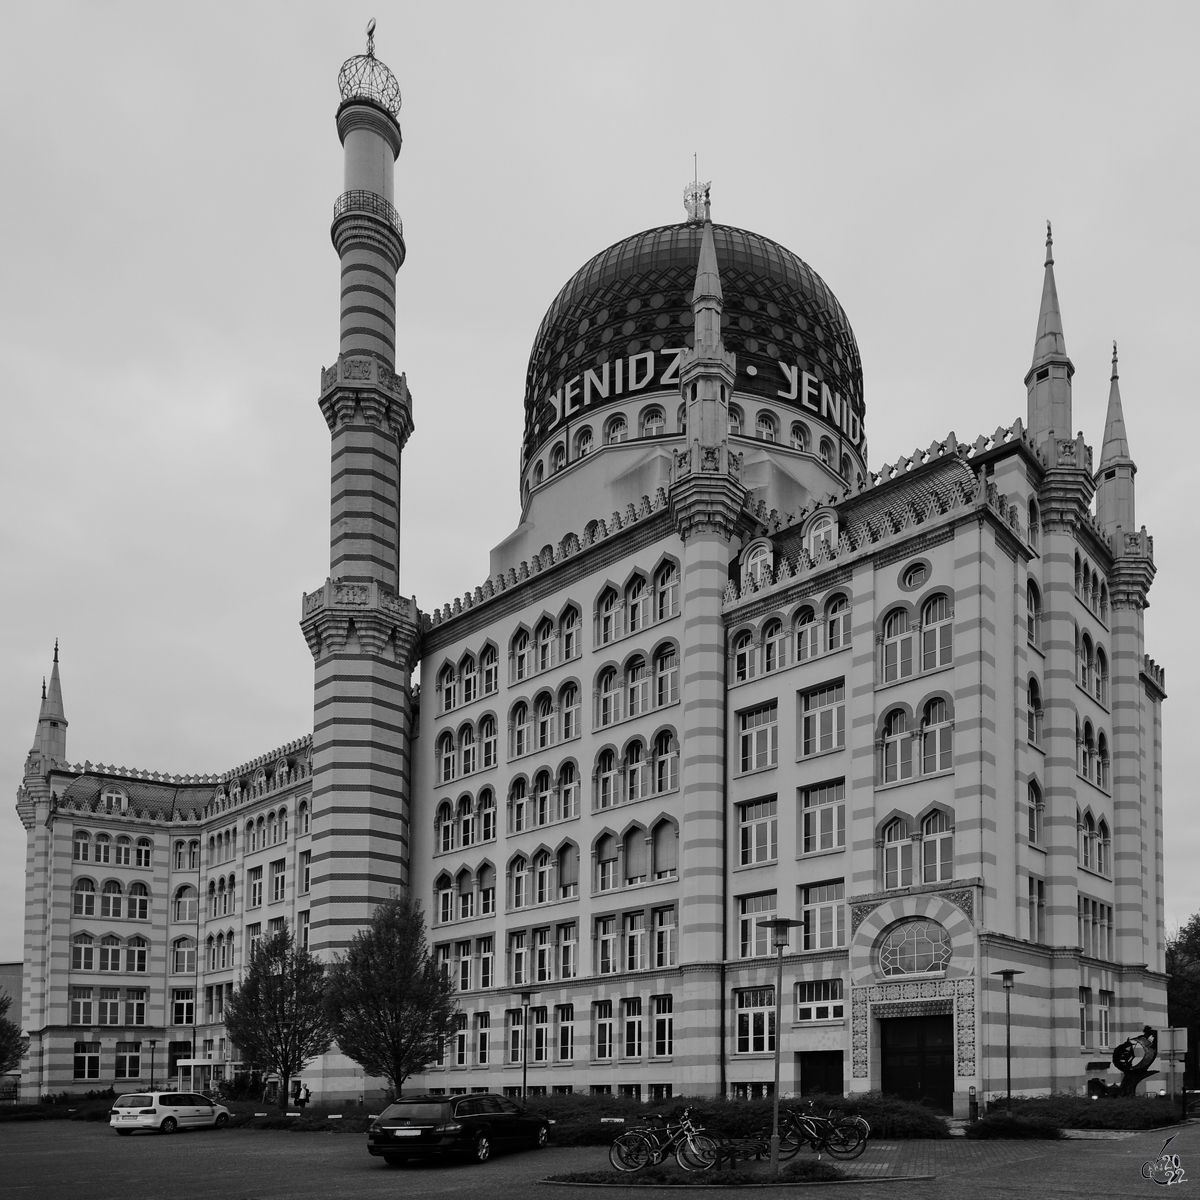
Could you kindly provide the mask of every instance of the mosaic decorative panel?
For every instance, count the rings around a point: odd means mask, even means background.
[[[976,1074],[975,1017],[975,982],[972,977],[950,980],[916,980],[851,988],[851,1035],[852,1077],[869,1078],[870,1016],[883,1017],[944,1014],[954,1012],[956,1037],[956,1072],[959,1077],[970,1077]]]

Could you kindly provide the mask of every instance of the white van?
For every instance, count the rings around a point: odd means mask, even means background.
[[[110,1111],[110,1126],[123,1136],[140,1129],[154,1129],[167,1134],[182,1128],[208,1127],[221,1129],[229,1120],[229,1110],[224,1106],[200,1094],[177,1092],[146,1092],[125,1094],[118,1097]]]

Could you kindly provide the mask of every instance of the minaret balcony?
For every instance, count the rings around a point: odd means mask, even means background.
[[[334,245],[340,256],[353,241],[364,242],[390,259],[394,270],[398,271],[406,256],[402,222],[396,209],[383,195],[364,189],[353,189],[341,194],[335,202],[331,234]]]
[[[395,207],[383,197],[371,191],[356,189],[344,193],[336,200],[334,208],[334,221],[348,214],[367,214],[375,216],[387,222],[403,241],[403,228],[401,219]]]

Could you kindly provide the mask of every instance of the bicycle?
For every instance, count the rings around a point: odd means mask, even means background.
[[[630,1129],[614,1140],[609,1151],[610,1162],[615,1169],[625,1172],[635,1172],[649,1165],[659,1165],[672,1152],[680,1168],[686,1171],[708,1170],[716,1163],[719,1151],[715,1141],[702,1133],[692,1120],[690,1108],[684,1110],[676,1124],[666,1122],[660,1126],[650,1124]]]
[[[805,1110],[790,1107],[781,1114],[781,1128],[779,1148],[779,1158],[785,1160],[794,1157],[805,1143],[809,1144],[819,1153],[826,1152],[832,1157],[846,1160],[856,1158],[864,1152],[870,1132],[870,1125],[861,1117],[846,1118],[820,1115],[811,1109]]]

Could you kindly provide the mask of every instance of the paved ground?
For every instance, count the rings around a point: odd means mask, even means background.
[[[588,1196],[627,1200],[645,1200],[650,1193],[641,1188],[593,1190],[535,1185],[543,1175],[608,1166],[605,1148],[553,1148],[498,1157],[486,1166],[443,1164],[390,1168],[368,1157],[361,1134],[294,1134],[283,1131],[194,1131],[169,1137],[140,1135],[122,1140],[101,1124],[54,1121],[0,1125],[0,1192],[6,1200],[37,1200],[79,1195],[96,1200],[241,1200],[399,1197],[409,1200],[476,1195],[481,1200],[582,1200]],[[805,1200],[829,1197],[846,1200],[982,1200],[1016,1197],[1153,1197],[1160,1189],[1140,1175],[1141,1163],[1157,1157],[1168,1134],[1186,1172],[1200,1180],[1200,1123],[1179,1130],[1140,1134],[1125,1139],[1057,1142],[883,1142],[873,1145],[854,1166],[859,1176],[935,1174],[934,1180],[804,1188]],[[726,1200],[747,1192],[707,1187],[700,1195]],[[1181,1187],[1198,1188],[1191,1177]]]

